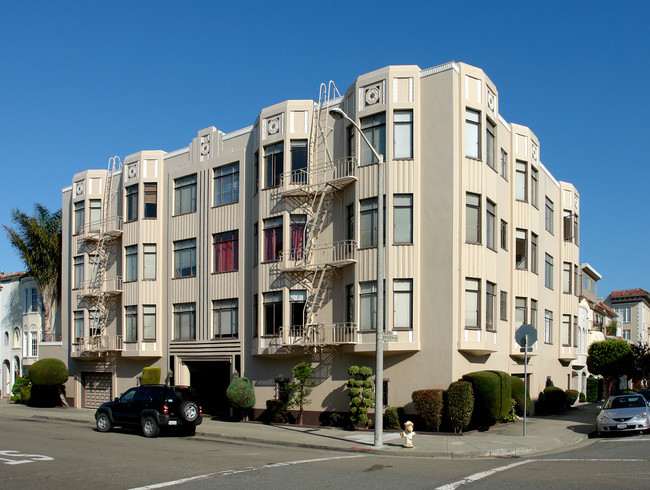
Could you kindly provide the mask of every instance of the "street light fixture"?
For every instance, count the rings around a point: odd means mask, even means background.
[[[383,371],[384,295],[384,245],[383,241],[384,231],[384,209],[383,205],[384,185],[384,157],[377,152],[357,123],[339,108],[329,109],[329,114],[336,120],[346,119],[354,126],[377,160],[378,164],[378,192],[377,203],[378,211],[377,216],[378,220],[377,227],[377,299],[376,340],[376,357],[375,410],[374,443],[375,449],[383,446]]]

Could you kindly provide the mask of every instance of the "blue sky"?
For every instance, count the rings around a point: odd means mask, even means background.
[[[557,179],[575,183],[581,195],[581,258],[603,274],[598,293],[605,295],[613,289],[650,288],[650,226],[646,212],[650,178],[647,152],[650,104],[647,86],[650,77],[649,34],[650,2],[471,2],[336,2],[164,2],[31,2],[0,2],[0,133],[2,181],[0,224],[9,224],[13,207],[30,212],[37,201],[53,210],[61,208],[61,189],[71,184],[73,174],[88,168],[106,168],[109,157],[149,149],[173,150],[186,146],[200,129],[213,125],[226,133],[252,124],[260,109],[287,99],[317,99],[319,84],[333,79],[342,91],[359,75],[387,65],[416,64],[423,69],[450,61],[465,62],[482,68],[499,88],[501,114],[509,121],[529,126],[540,139],[542,161]],[[0,236],[0,270],[11,272],[24,269],[2,229]]]

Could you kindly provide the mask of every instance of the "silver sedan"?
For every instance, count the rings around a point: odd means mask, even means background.
[[[610,396],[599,412],[597,419],[597,429],[599,434],[612,432],[635,431],[643,431],[650,430],[650,414],[646,400],[643,396],[636,394]]]

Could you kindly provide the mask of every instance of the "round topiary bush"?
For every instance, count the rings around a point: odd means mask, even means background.
[[[571,389],[567,389],[565,392],[567,397],[567,406],[569,407],[573,405],[577,400],[578,398],[580,393],[576,390]]]
[[[142,371],[142,375],[141,384],[144,385],[156,385],[160,384],[161,376],[161,367],[144,367]]]
[[[47,358],[35,362],[29,369],[29,377],[33,385],[38,385],[51,386],[60,385],[66,382],[69,376],[68,370],[65,364],[62,360],[51,358]]]
[[[255,397],[252,385],[246,377],[240,377],[234,379],[227,388],[226,392],[226,396],[233,408],[246,410],[252,407],[255,403]]]

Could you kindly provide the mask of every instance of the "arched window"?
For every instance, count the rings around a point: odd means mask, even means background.
[[[14,328],[13,335],[13,342],[12,347],[16,348],[20,347],[20,332],[18,328]]]
[[[9,345],[9,334],[10,333],[6,332],[4,334],[4,345],[8,347]]]
[[[18,356],[15,356],[14,359],[14,379],[21,376],[20,360]]]

